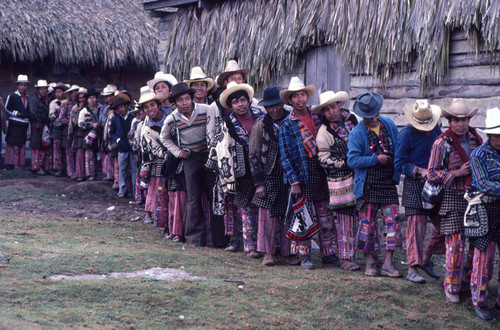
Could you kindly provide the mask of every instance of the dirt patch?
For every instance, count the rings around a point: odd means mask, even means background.
[[[195,276],[180,270],[171,268],[164,268],[156,267],[154,268],[131,272],[115,272],[108,275],[82,274],[84,275],[56,275],[50,276],[50,279],[55,281],[62,280],[101,280],[113,278],[128,278],[141,277],[154,279],[162,281],[178,281],[187,280],[187,281],[204,280],[207,278]]]

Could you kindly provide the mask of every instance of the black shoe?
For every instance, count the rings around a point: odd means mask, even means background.
[[[476,315],[480,318],[484,320],[489,320],[493,319],[493,317],[488,307],[486,306],[474,306],[475,312]]]
[[[426,282],[424,278],[415,270],[415,271],[408,273],[406,280],[415,283],[422,284]]]
[[[301,256],[301,268],[310,270],[314,269],[314,265],[310,257],[311,256]]]
[[[339,267],[342,265],[342,261],[336,256],[335,255],[332,255],[328,256],[322,257],[322,263],[327,265],[331,265],[335,267]]]
[[[439,279],[440,277],[434,270],[434,265],[432,261],[429,261],[429,262],[422,265],[421,268],[430,276],[436,279]]]
[[[235,237],[232,237],[231,236],[229,245],[225,248],[225,251],[230,252],[237,252],[239,249],[240,243],[239,239]]]

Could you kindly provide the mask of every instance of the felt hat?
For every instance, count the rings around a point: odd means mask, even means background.
[[[344,104],[349,100],[349,96],[347,92],[343,91],[336,92],[332,91],[325,91],[319,95],[319,105],[314,106],[310,107],[312,112],[317,114],[321,113],[322,109],[327,106],[334,103],[338,102],[342,103],[340,105]]]
[[[100,93],[97,89],[92,87],[93,88],[89,88],[87,92],[87,97],[94,95],[97,97],[98,97]]]
[[[457,98],[453,99],[451,104],[448,109],[449,110],[442,109],[442,113],[444,117],[448,118],[452,117],[463,118],[470,118],[474,116],[478,111],[478,109],[470,110],[467,106],[462,98]]]
[[[16,84],[21,83],[30,83],[27,75],[19,74],[17,78]]]
[[[377,93],[370,92],[366,92],[358,97],[353,106],[353,112],[357,115],[363,118],[372,118],[376,116],[380,111],[382,107],[383,103],[383,98],[381,94]]]
[[[427,100],[421,99],[423,100],[417,100],[413,103],[406,104],[403,109],[405,116],[410,124],[417,129],[423,131],[432,131],[439,121],[439,119],[441,116],[442,112],[441,108],[437,105],[428,104]]]
[[[191,69],[190,75],[189,79],[183,81],[190,87],[193,82],[206,82],[207,86],[207,91],[210,92],[210,91],[215,84],[215,82],[213,78],[206,75],[203,71],[201,67],[197,66]]]
[[[295,76],[291,78],[288,88],[280,91],[280,97],[284,104],[291,105],[290,102],[290,98],[293,94],[297,92],[302,91],[306,92],[309,99],[315,92],[315,86],[311,84],[312,85],[305,86],[301,79],[297,76]]]
[[[101,93],[101,95],[106,97],[108,96],[112,96],[115,92],[117,89],[117,87],[116,86],[112,84],[108,84],[103,90]]]
[[[116,98],[121,97],[127,101],[127,102],[131,102],[132,101],[132,97],[130,93],[126,90],[116,90],[114,93],[113,99]]]
[[[234,93],[238,91],[244,91],[248,94],[249,100],[253,100],[252,99],[254,95],[254,90],[250,85],[246,84],[239,84],[235,82],[230,82],[227,86],[225,90],[221,93],[219,100],[223,107],[227,109],[231,108],[230,107],[227,103],[228,98]]]
[[[137,102],[139,106],[140,106],[153,100],[163,101],[166,97],[161,92],[156,94],[149,86],[142,86],[140,90],[140,97],[138,102]]]
[[[71,85],[71,87],[64,92],[69,93],[71,93],[73,91],[78,91],[80,87],[77,85]]]
[[[282,103],[279,93],[280,91],[278,87],[274,86],[273,87],[265,88],[263,94],[263,99],[257,104],[260,106],[269,106],[278,104]]]
[[[182,82],[173,86],[171,90],[171,94],[169,98],[169,103],[174,103],[178,97],[187,93],[191,95],[192,98],[193,94],[194,96],[195,90],[189,87],[186,83]]]
[[[240,73],[243,75],[244,81],[248,75],[248,69],[246,68],[241,68],[236,60],[229,60],[226,65],[224,72],[223,72],[217,77],[216,81],[218,85],[219,86],[223,87],[224,83],[225,80],[230,76],[236,73]]]
[[[49,86],[46,80],[38,80],[35,86],[33,87],[38,88],[48,88]]]
[[[117,97],[113,99],[113,103],[111,107],[112,109],[116,109],[119,106],[124,104],[127,105],[130,103],[130,100],[127,100],[122,97]]]
[[[480,130],[482,131],[482,132],[486,134],[496,134],[494,135],[500,134],[500,109],[497,107],[489,109],[486,111],[485,128]]]
[[[54,83],[48,84],[52,86],[54,91],[57,89],[60,89],[64,91],[67,91],[69,87],[65,84],[61,82],[56,82],[58,83]]]
[[[166,82],[169,86],[171,88],[176,84],[178,83],[177,79],[172,75],[167,73],[168,74],[166,74],[161,71],[155,73],[154,79],[148,81],[147,84],[150,88],[154,90],[155,85],[159,82]]]

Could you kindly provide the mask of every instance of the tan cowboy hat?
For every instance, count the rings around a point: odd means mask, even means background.
[[[442,113],[444,117],[448,118],[452,117],[463,118],[470,118],[474,116],[478,111],[478,109],[470,110],[467,106],[462,98],[455,98],[454,100],[453,98],[451,105],[450,105],[448,110],[442,109]]]
[[[35,86],[33,87],[38,88],[48,88],[49,86],[46,80],[38,80]]]
[[[230,107],[226,102],[230,95],[236,92],[241,90],[246,92],[248,94],[249,100],[253,100],[252,99],[254,95],[254,90],[250,85],[246,84],[239,84],[235,82],[230,82],[227,86],[227,87],[221,94],[219,100],[222,105],[227,109],[231,108]]]
[[[206,75],[203,71],[201,67],[197,66],[198,67],[193,67],[191,70],[189,79],[183,81],[190,87],[192,82],[206,82],[207,86],[207,90],[209,93],[211,89],[215,84],[215,82],[213,78]]]
[[[19,74],[17,78],[16,84],[21,83],[30,83],[27,75]]]
[[[79,87],[78,92],[78,94],[85,94],[86,97],[87,95],[87,89],[83,87]]]
[[[71,93],[73,91],[78,91],[80,87],[77,85],[71,85],[71,87],[64,92],[67,93]]]
[[[160,92],[156,94],[153,89],[152,89],[148,86],[142,86],[140,90],[140,97],[138,102],[137,102],[139,106],[140,106],[153,100],[159,100],[160,102],[164,100],[165,98],[164,94]]]
[[[115,92],[117,89],[117,87],[116,86],[112,84],[108,84],[103,90],[101,93],[101,95],[106,97],[108,96],[112,96]]]
[[[315,86],[311,84],[312,85],[305,86],[303,82],[301,81],[299,77],[295,76],[291,78],[288,88],[281,91],[280,92],[280,97],[284,104],[291,105],[290,103],[290,99],[291,95],[297,92],[301,91],[305,91],[307,94],[309,98],[315,93]]]
[[[161,72],[163,71],[160,71],[155,74],[154,79],[148,81],[147,84],[150,88],[154,90],[155,85],[159,82],[165,82],[169,85],[170,89],[174,85],[178,83],[177,79],[172,75],[167,73],[168,74]]]
[[[347,92],[343,91],[336,92],[332,91],[328,91],[321,93],[319,96],[319,105],[313,106],[312,105],[311,110],[313,113],[320,114],[323,108],[329,105],[338,102],[342,103],[340,105],[344,104],[349,100],[349,96]]]
[[[421,99],[423,100],[417,100],[413,103],[409,103],[404,106],[403,110],[406,117],[409,123],[414,127],[419,130],[424,131],[429,131],[433,130],[438,123],[442,113],[442,109],[438,105],[428,104],[427,100]]]
[[[247,68],[241,68],[236,60],[229,60],[223,72],[217,77],[216,81],[218,86],[223,87],[224,83],[225,80],[230,76],[236,73],[240,73],[244,76],[243,77],[245,81],[247,76],[248,76],[248,72],[249,72]]]
[[[500,134],[500,110],[498,107],[487,109],[485,123],[485,128],[479,130],[486,134],[493,134],[495,135]]]

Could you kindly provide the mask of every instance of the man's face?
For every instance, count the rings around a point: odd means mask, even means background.
[[[193,102],[190,94],[188,93],[187,93],[180,96],[176,99],[175,103],[179,111],[180,112],[184,115],[190,115],[193,109]]]
[[[469,118],[462,118],[452,117],[449,121],[450,127],[453,133],[457,135],[458,136],[464,136],[467,132],[469,128]]]
[[[273,120],[279,120],[279,119],[283,118],[284,109],[283,108],[283,103],[278,103],[278,104],[267,106],[265,106],[266,111]]]
[[[195,89],[195,91],[194,98],[201,99],[201,98],[205,98],[207,94],[207,83],[203,81],[196,81],[192,83],[191,84],[191,88]]]
[[[230,106],[232,111],[238,116],[245,116],[250,110],[250,104],[248,100],[245,96],[240,96],[239,98],[235,98],[231,99],[231,103]]]
[[[144,113],[148,116],[153,119],[156,119],[158,116],[159,118],[160,110],[158,104],[153,100],[144,104],[143,107]]]
[[[88,102],[91,107],[95,107],[97,103],[97,99],[96,95],[92,95],[88,97]]]
[[[340,105],[339,101],[328,105],[323,108],[323,112],[325,117],[329,122],[334,123],[341,123],[342,121]]]
[[[143,120],[141,119],[145,118],[146,115],[144,111],[144,107],[142,107],[139,112],[138,114],[137,112],[136,118],[140,120]]]
[[[235,73],[231,75],[225,80],[225,86],[231,82],[235,82],[239,84],[240,84],[244,83],[244,79],[242,74],[240,73]]]
[[[108,105],[112,105],[113,103],[113,97],[115,96],[111,95],[108,95],[110,96],[106,96],[106,101]]]
[[[155,94],[159,94],[157,93],[162,92],[166,98],[167,97],[170,95],[170,89],[167,83],[165,82],[159,82],[154,86],[154,90]]]
[[[290,103],[293,108],[297,110],[305,110],[307,107],[308,94],[304,91],[299,91],[294,93],[293,93],[291,97],[290,98]]]
[[[63,100],[64,98],[64,91],[61,89],[57,88],[56,90],[55,88],[55,95],[58,100]]]
[[[372,118],[363,118],[366,126],[370,128],[374,128],[378,126],[380,122],[379,117],[381,116],[378,114]]]
[[[47,96],[48,90],[48,88],[44,87],[40,87],[39,89],[38,87],[38,92],[41,97],[43,97]]]
[[[23,94],[27,92],[28,86],[28,84],[26,83],[19,83],[17,84],[19,92]]]
[[[70,96],[73,101],[77,101],[78,99],[78,91],[76,90],[72,91],[71,90]]]
[[[492,148],[495,149],[499,154],[500,152],[500,134],[488,134],[489,141]]]
[[[117,114],[124,116],[126,114],[127,110],[127,106],[124,104],[122,104],[118,106],[115,111],[116,111]]]
[[[78,100],[79,104],[86,104],[84,103],[88,100],[87,99],[85,95],[86,94],[78,94]]]

